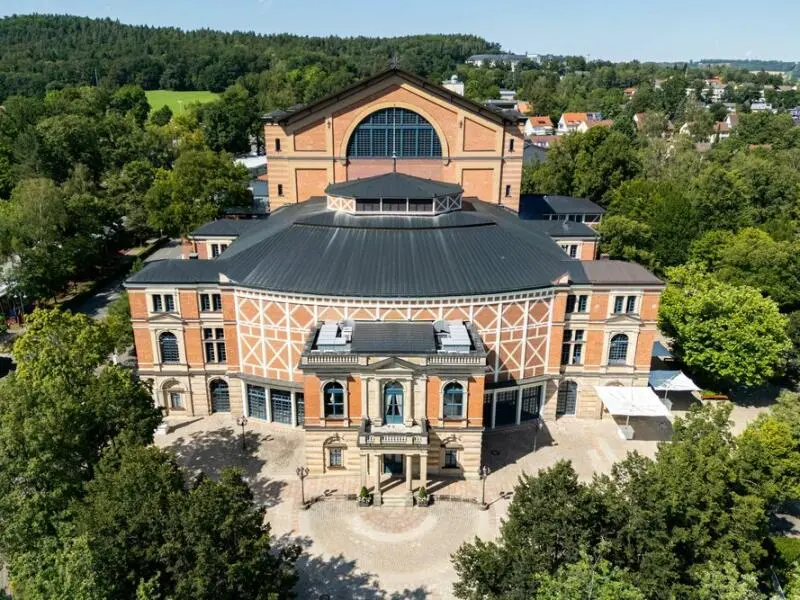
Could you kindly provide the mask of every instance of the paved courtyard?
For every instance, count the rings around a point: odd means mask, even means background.
[[[252,421],[246,427],[243,451],[241,431],[231,415],[217,414],[207,418],[170,419],[171,433],[157,436],[156,443],[173,451],[185,467],[215,476],[225,466],[241,467],[254,492],[257,501],[267,507],[267,518],[277,539],[299,542],[306,550],[299,563],[301,578],[297,591],[300,598],[314,600],[318,598],[382,600],[452,598],[451,587],[455,577],[449,558],[462,542],[477,536],[487,540],[495,536],[508,507],[514,485],[522,472],[534,474],[562,459],[571,460],[581,479],[589,480],[597,472],[607,472],[632,449],[649,456],[655,455],[658,442],[671,436],[671,422],[632,418],[636,439],[627,442],[619,438],[614,420],[608,417],[600,421],[565,418],[545,425],[539,433],[532,427],[486,433],[483,462],[492,468],[485,492],[491,508],[483,512],[473,502],[441,501],[428,508],[361,508],[343,496],[358,493],[358,475],[305,479],[305,498],[319,499],[306,511],[300,509],[300,484],[294,469],[303,463],[303,431]],[[435,495],[474,500],[480,498],[480,481],[433,481],[428,489]],[[732,418],[737,432],[764,410],[765,406],[736,406]],[[673,413],[682,414],[686,407],[676,402]]]

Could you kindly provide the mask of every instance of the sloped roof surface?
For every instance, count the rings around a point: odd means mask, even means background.
[[[462,188],[458,185],[431,180],[396,172],[391,172],[371,177],[331,184],[325,189],[325,193],[333,196],[374,199],[380,198],[395,199],[404,199],[408,198],[425,199],[462,193]]]

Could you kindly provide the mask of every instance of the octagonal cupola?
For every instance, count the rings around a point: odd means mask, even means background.
[[[395,172],[391,172],[376,176],[328,185],[325,190],[328,209],[352,214],[377,215],[407,215],[419,216],[443,214],[461,209],[463,189],[459,185],[432,180]]]

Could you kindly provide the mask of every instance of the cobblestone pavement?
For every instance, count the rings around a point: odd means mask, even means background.
[[[632,449],[649,456],[655,455],[658,442],[671,436],[671,423],[632,418],[636,439],[627,442],[619,438],[615,421],[608,417],[601,420],[562,419],[548,423],[537,433],[533,426],[487,433],[484,437],[484,461],[492,470],[486,482],[486,497],[491,509],[482,512],[473,503],[441,501],[428,508],[358,508],[355,502],[343,499],[344,495],[358,493],[359,473],[329,477],[307,477],[302,491],[306,499],[319,499],[307,511],[301,510],[301,486],[294,469],[304,463],[303,432],[278,425],[250,421],[245,430],[245,450],[242,450],[242,435],[232,415],[216,414],[206,418],[170,419],[171,433],[156,436],[156,444],[174,451],[180,462],[191,470],[201,470],[215,477],[227,465],[241,468],[254,491],[255,499],[267,508],[266,517],[278,542],[292,541],[301,543],[306,550],[298,565],[302,577],[297,591],[302,600],[316,598],[382,600],[450,598],[454,575],[449,556],[463,541],[478,536],[487,539],[494,537],[506,513],[514,486],[522,473],[534,474],[562,459],[570,460],[581,478],[588,481],[594,474],[607,472]],[[431,480],[428,489],[433,495],[480,499],[481,481]],[[732,417],[736,431],[755,418],[764,407],[735,407]]]

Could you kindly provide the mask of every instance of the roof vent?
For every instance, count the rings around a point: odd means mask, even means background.
[[[465,323],[460,321],[435,321],[434,326],[435,334],[437,342],[437,349],[442,352],[461,353],[467,353],[471,351],[472,347],[471,339]]]
[[[352,321],[341,321],[337,322],[325,322],[320,327],[316,342],[316,349],[323,352],[339,352],[348,350],[347,345],[352,342],[353,325]]]

